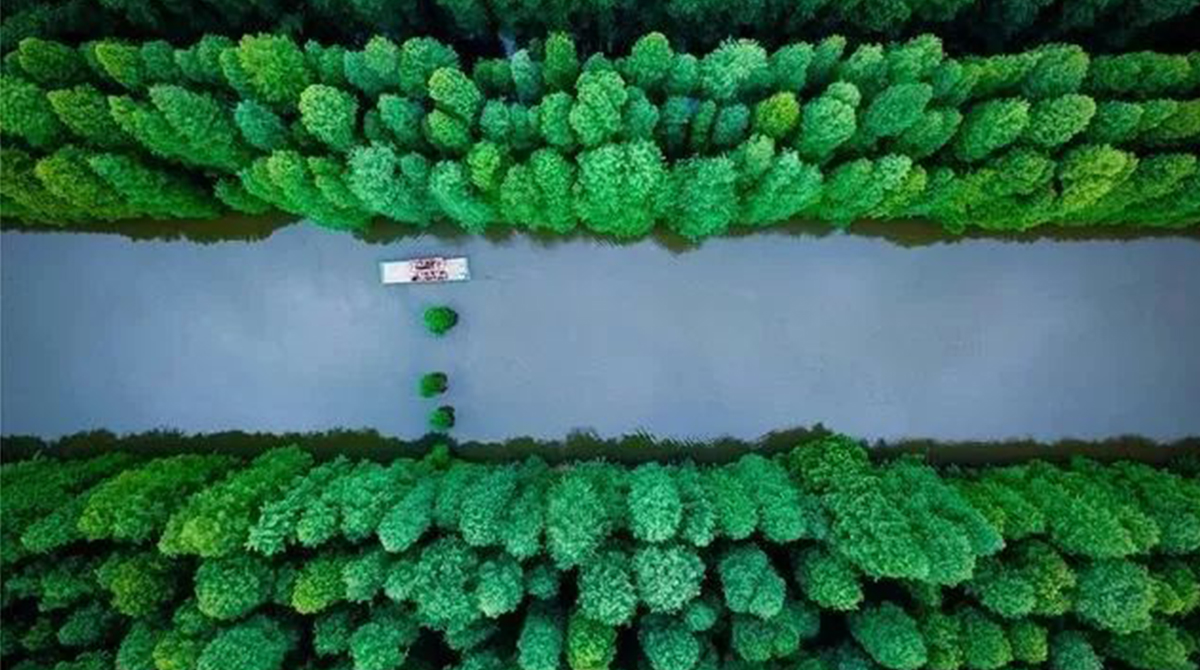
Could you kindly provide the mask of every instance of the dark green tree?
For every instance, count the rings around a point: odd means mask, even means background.
[[[1151,613],[1155,600],[1153,582],[1148,572],[1143,566],[1130,561],[1109,559],[1094,562],[1079,570],[1074,611],[1082,620],[1099,629],[1124,634],[1136,632],[1148,628],[1152,622]]]
[[[290,38],[280,35],[260,34],[243,36],[233,53],[240,72],[253,94],[264,103],[281,108],[295,105],[300,101],[301,93],[312,83],[312,74],[308,69],[303,52]],[[226,78],[231,75],[227,69]]]
[[[355,147],[358,123],[358,103],[354,96],[337,88],[320,84],[315,84],[306,88],[300,95],[299,106],[304,127],[316,138],[336,151],[345,152]]]
[[[195,583],[196,602],[200,612],[214,619],[229,620],[241,618],[258,607],[269,602],[274,596],[275,576],[271,567],[264,559],[247,554],[236,554],[227,558],[211,559],[202,562],[196,572]]]
[[[51,148],[66,138],[67,130],[56,115],[52,105],[45,92],[35,84],[10,75],[0,75],[0,126],[3,130],[4,134],[19,138],[35,148]]]
[[[652,670],[689,670],[695,667],[700,660],[701,648],[698,639],[679,619],[665,615],[658,614],[642,617],[638,632],[638,639]]]
[[[445,432],[454,427],[456,421],[454,408],[448,405],[444,405],[437,408],[431,412],[428,418],[428,424],[431,431],[438,432]]]
[[[220,632],[204,648],[197,661],[197,668],[203,670],[215,670],[232,667],[242,667],[254,670],[274,670],[283,667],[284,658],[295,644],[295,637],[273,620],[260,615],[238,623]]]
[[[640,599],[652,612],[677,613],[692,600],[700,595],[701,585],[704,575],[704,564],[698,555],[687,549],[677,546],[649,546],[639,550],[633,557],[633,567]]]
[[[566,657],[568,667],[572,670],[606,670],[615,659],[617,648],[617,632],[613,627],[598,623],[577,613],[570,616],[567,627],[566,640]]]
[[[635,237],[647,234],[666,210],[671,200],[668,174],[662,154],[654,144],[646,141],[610,144],[580,154],[578,158],[579,176],[575,191],[575,205],[579,218],[592,231],[620,237]]]
[[[231,475],[188,499],[185,505],[171,516],[158,543],[158,549],[166,555],[193,554],[208,558],[226,556],[243,546],[260,506],[285,490],[295,476],[302,474],[312,466],[312,456],[294,447],[271,450],[255,459],[251,465]]]
[[[545,44],[545,59],[543,73],[546,85],[549,90],[570,91],[574,87],[579,70],[579,62],[574,41],[567,33],[555,32],[548,37]]]
[[[554,670],[560,666],[564,650],[564,636],[562,615],[552,608],[541,605],[534,605],[526,614],[516,646],[518,652],[516,661],[521,670]]]
[[[856,612],[850,618],[850,629],[855,639],[873,659],[884,667],[896,670],[910,670],[923,666],[927,660],[927,651],[924,641],[915,621],[901,608],[891,602],[884,602],[879,605]]]
[[[448,378],[446,374],[441,372],[425,373],[419,380],[418,389],[421,397],[430,398],[441,394],[445,392],[448,386],[447,382]]]
[[[456,326],[459,318],[457,312],[447,306],[441,305],[426,308],[423,314],[423,320],[427,331],[434,335],[439,336],[444,335]]]
[[[718,573],[727,608],[732,612],[750,614],[766,619],[773,617],[781,610],[786,596],[786,584],[770,563],[769,557],[759,548],[751,544],[742,544],[731,549],[719,560]]]

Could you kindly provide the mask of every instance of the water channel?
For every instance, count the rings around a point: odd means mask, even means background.
[[[416,380],[423,371],[445,370],[452,386],[444,401],[458,408],[457,438],[488,440],[523,435],[552,438],[583,428],[608,436],[640,431],[680,438],[755,437],[770,430],[815,423],[867,438],[1098,438],[1130,433],[1166,440],[1200,433],[1200,242],[1190,239],[1021,243],[979,240],[906,249],[881,239],[841,235],[802,240],[772,233],[708,241],[698,249],[676,254],[650,241],[617,248],[586,239],[546,245],[519,236],[502,242],[421,238],[376,245],[301,224],[257,242],[132,241],[108,235],[3,233],[0,431],[51,437],[100,426],[120,433],[150,429],[294,431],[366,427],[397,436],[420,436],[433,403],[416,396]],[[475,278],[467,284],[407,287],[380,285],[377,262],[426,254],[467,255]],[[419,319],[424,306],[448,303],[461,313],[461,325],[441,340],[425,334]]]

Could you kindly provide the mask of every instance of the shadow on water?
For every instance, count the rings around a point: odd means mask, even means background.
[[[766,455],[782,454],[805,443],[834,433],[819,423],[814,426],[772,431],[755,440],[728,438],[700,441],[662,439],[643,433],[605,439],[591,432],[575,432],[558,441],[519,437],[496,442],[458,441],[440,434],[428,434],[414,441],[385,436],[374,430],[336,430],[306,433],[250,433],[239,431],[199,434],[162,430],[119,436],[104,430],[76,433],[52,441],[32,436],[0,436],[0,453],[6,463],[42,455],[65,458],[83,458],[118,450],[150,457],[190,453],[220,453],[249,458],[275,447],[297,445],[323,459],[346,456],[385,462],[395,458],[424,456],[437,445],[447,444],[458,458],[479,462],[506,462],[535,456],[552,463],[599,459],[622,463],[694,461],[700,463],[726,463],[751,452]],[[877,441],[868,445],[878,461],[917,455],[932,464],[942,466],[976,466],[1014,464],[1033,460],[1062,461],[1083,457],[1105,462],[1123,460],[1172,465],[1183,472],[1200,474],[1200,436],[1162,443],[1140,436],[1121,436],[1098,441],[1062,440],[1051,442],[1023,440],[952,442],[923,439]]]
[[[234,214],[211,220],[201,219],[142,219],[107,222],[99,221],[77,224],[66,227],[30,224],[26,224],[5,220],[2,227],[4,231],[39,233],[86,233],[116,235],[135,241],[172,241],[183,240],[200,244],[213,244],[227,242],[254,242],[266,240],[274,233],[297,222],[294,216],[279,213],[260,216]]]
[[[575,460],[602,459],[624,463],[692,460],[701,463],[720,463],[732,461],[747,453],[770,455],[788,452],[799,445],[834,433],[820,424],[810,427],[801,427],[772,431],[753,441],[728,437],[702,441],[660,439],[648,434],[637,434],[608,439],[586,432],[573,433],[560,440],[536,440],[532,438],[516,438],[499,442],[463,442],[454,444],[455,454],[465,459],[491,462],[536,455],[552,463]],[[1062,440],[1051,442],[1021,440],[954,442],[925,439],[909,439],[890,442],[881,440],[869,444],[874,457],[883,460],[907,456],[919,456],[932,464],[965,466],[1009,464],[1033,460],[1064,461],[1081,456],[1101,461],[1130,460],[1151,463],[1165,463],[1181,457],[1200,457],[1200,436],[1169,442],[1160,442],[1137,436],[1122,436],[1098,441]]]
[[[1028,231],[1010,232],[972,229],[960,234],[952,233],[933,223],[920,220],[873,220],[858,222],[842,230],[822,221],[795,221],[768,227],[733,226],[723,237],[738,238],[766,232],[798,238],[817,239],[845,233],[885,241],[904,248],[914,248],[972,240],[987,240],[1017,243],[1035,243],[1041,241],[1120,241],[1157,238],[1174,238],[1200,241],[1200,226],[1173,228],[1081,226],[1043,226]],[[4,222],[3,229],[30,232],[81,232],[119,235],[136,241],[157,240],[183,240],[204,244],[224,242],[253,242],[267,239],[278,230],[297,223],[296,218],[283,213],[262,216],[230,215],[214,220],[139,220],[80,224],[69,228]],[[451,223],[441,222],[423,228],[387,221],[377,221],[368,230],[353,233],[354,237],[367,243],[382,245],[426,238],[447,242],[461,242],[477,236]],[[539,246],[549,248],[582,240],[615,247],[638,244],[643,238],[618,239],[579,229],[567,234],[521,230],[496,224],[479,235],[499,246],[518,238],[529,239]],[[655,243],[677,255],[701,248],[705,242],[690,240],[660,226],[648,237]]]

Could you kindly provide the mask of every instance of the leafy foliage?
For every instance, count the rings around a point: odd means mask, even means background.
[[[452,309],[446,306],[435,306],[426,309],[423,315],[423,318],[426,329],[432,334],[439,336],[444,335],[456,326],[458,322],[458,314]]]
[[[564,234],[579,228],[617,238],[637,238],[665,228],[691,240],[804,217],[843,227],[863,218],[930,220],[955,233],[971,228],[1019,232],[1045,224],[1184,228],[1198,221],[1196,144],[1200,137],[1200,69],[1193,56],[1146,52],[1092,56],[1078,46],[1060,43],[991,56],[946,57],[941,41],[929,34],[885,45],[850,46],[840,37],[781,45],[773,51],[750,39],[731,40],[694,54],[681,52],[660,32],[638,36],[627,50],[607,54],[581,52],[581,37],[560,33],[515,49],[509,57],[468,60],[436,39],[371,37],[359,48],[296,41],[285,33],[243,34],[238,42],[212,33],[188,46],[107,39],[76,45],[34,37],[18,42],[0,79],[0,127],[6,144],[0,186],[8,218],[57,227],[141,218],[209,218],[230,210],[254,215],[277,209],[338,230],[364,231],[378,216],[415,227],[446,220],[476,234],[498,225]],[[477,36],[493,15],[511,29],[591,14],[595,8],[550,9],[516,20],[529,7],[507,2],[493,14],[486,7],[497,0],[444,0],[434,14]],[[369,16],[387,26],[423,21],[399,11],[416,0],[352,0],[347,23]],[[950,19],[894,0],[861,12],[879,26]],[[684,2],[657,13],[682,26],[717,9],[708,3]],[[781,10],[782,4],[754,2],[747,25]],[[180,9],[151,0],[121,0],[153,8],[165,18]],[[1098,10],[1064,11],[1073,27]],[[1000,12],[1012,23],[1025,14],[1009,1]],[[329,10],[304,5],[314,13],[289,18],[302,23]],[[627,7],[621,13],[624,29],[637,24]],[[1106,0],[1103,16],[1114,16],[1116,0]],[[711,25],[728,26],[733,17],[720,16]]]
[[[442,394],[448,389],[448,378],[446,374],[441,372],[431,372],[424,375],[419,379],[418,390],[421,397],[428,398]]]
[[[392,670],[413,665],[439,667],[602,670],[633,662],[660,669],[793,665],[803,667],[988,670],[1014,666],[1085,670],[1120,665],[1145,670],[1183,670],[1196,662],[1192,621],[1200,609],[1194,516],[1197,480],[1166,467],[1085,460],[939,470],[911,458],[874,462],[861,443],[829,434],[772,457],[751,454],[724,465],[573,462],[552,468],[540,460],[486,465],[450,459],[442,448],[419,460],[399,458],[387,463],[339,457],[318,462],[297,447],[272,450],[252,460],[228,456],[43,458],[0,465],[7,537],[18,537],[18,549],[5,548],[3,659],[17,667],[112,667],[133,669],[346,667]]]
[[[903,609],[890,602],[884,602],[877,606],[859,611],[850,617],[851,632],[867,653],[884,667],[899,670],[918,668],[924,665],[927,659],[925,645],[916,623]]]
[[[436,432],[443,432],[447,431],[454,426],[456,421],[454,407],[447,405],[442,405],[433,410],[429,416],[428,422],[430,429]]]

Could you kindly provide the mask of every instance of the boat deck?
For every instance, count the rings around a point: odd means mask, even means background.
[[[466,281],[470,279],[468,259],[464,257],[445,258],[441,257],[428,257],[401,261],[386,261],[380,263],[381,280],[383,284],[431,283]]]

